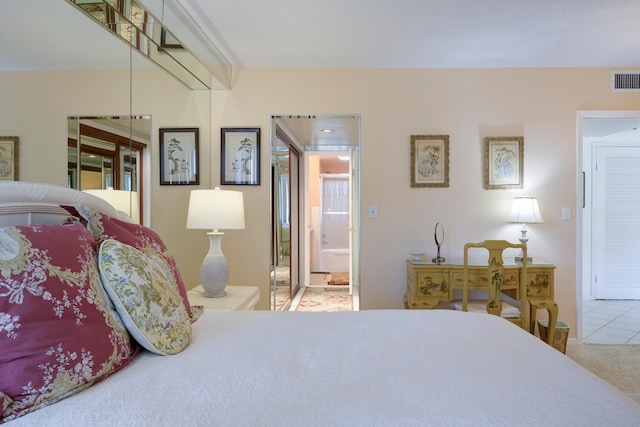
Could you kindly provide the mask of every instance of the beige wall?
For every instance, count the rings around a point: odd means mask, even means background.
[[[402,308],[405,288],[405,259],[411,250],[425,250],[430,257],[436,252],[432,237],[434,222],[441,221],[445,229],[444,257],[453,258],[460,255],[464,243],[492,238],[518,239],[520,225],[504,223],[513,196],[528,195],[537,197],[546,223],[530,226],[529,248],[533,256],[556,264],[556,299],[560,308],[559,319],[575,326],[576,272],[576,110],[640,109],[640,94],[610,94],[609,86],[610,69],[488,69],[452,70],[272,69],[248,68],[237,71],[231,91],[214,91],[211,96],[212,131],[209,135],[209,99],[200,92],[187,92],[161,73],[150,73],[134,98],[134,112],[153,116],[153,226],[172,248],[188,283],[197,284],[199,264],[208,247],[202,231],[184,230],[189,187],[159,187],[157,168],[157,128],[168,126],[199,126],[201,130],[201,183],[219,185],[219,128],[225,126],[256,126],[262,129],[261,186],[227,186],[245,192],[246,230],[228,231],[222,245],[230,265],[230,283],[260,285],[262,298],[259,307],[267,309],[269,266],[269,119],[271,114],[357,113],[361,115],[361,273],[361,308]],[[0,134],[21,136],[21,179],[64,184],[65,175],[66,116],[70,114],[128,114],[128,97],[124,88],[116,87],[111,90],[91,90],[96,81],[95,72],[79,73],[1,73]],[[484,190],[482,185],[483,167],[483,138],[487,136],[525,136],[524,190]],[[450,188],[410,188],[409,140],[412,134],[450,134]],[[561,221],[561,207],[572,207],[573,221]],[[378,219],[368,219],[366,205],[378,205]],[[99,77],[109,80],[109,71]]]
[[[464,243],[492,238],[518,239],[520,225],[505,223],[513,196],[526,195],[538,197],[545,223],[530,226],[530,251],[534,257],[556,263],[556,298],[560,307],[560,319],[575,326],[576,272],[576,111],[594,109],[636,109],[640,107],[640,94],[611,94],[609,88],[610,69],[512,69],[426,70],[298,69],[270,69],[250,68],[237,71],[231,91],[213,93],[214,126],[258,126],[268,130],[270,114],[361,113],[361,245],[361,306],[365,309],[402,307],[405,288],[405,260],[410,250],[425,250],[428,256],[434,256],[433,227],[438,220],[445,226],[444,257],[460,256]],[[483,138],[487,136],[521,136],[525,138],[525,186],[523,190],[483,190]],[[450,188],[410,188],[409,140],[411,134],[449,134],[451,139]],[[265,213],[255,218],[257,231],[233,242],[235,251],[251,245],[251,239],[268,240],[268,187],[251,188],[251,197]],[[561,207],[571,207],[574,220],[561,221]],[[378,205],[378,219],[368,219],[366,205]],[[249,281],[253,276],[250,269],[245,269],[236,277]],[[263,137],[262,162],[268,164],[267,141]],[[263,259],[266,247],[253,247],[256,259]],[[263,169],[263,183],[269,177]],[[261,269],[266,273],[268,260]],[[218,161],[214,150],[214,164]]]

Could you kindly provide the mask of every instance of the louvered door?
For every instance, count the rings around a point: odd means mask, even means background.
[[[596,299],[640,299],[640,146],[614,146],[596,145],[593,204],[593,271]]]

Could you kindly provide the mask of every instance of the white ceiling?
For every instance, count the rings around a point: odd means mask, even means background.
[[[331,0],[315,1],[293,0],[179,0],[235,66],[426,68],[435,67],[511,67],[640,66],[640,0]],[[125,61],[116,40],[106,41],[108,33],[95,31],[93,23],[63,0],[0,1],[0,16],[4,17],[0,30],[0,70],[95,68],[114,67]]]
[[[200,21],[235,65],[256,66],[329,67],[427,68],[436,67],[539,67],[628,66],[640,65],[640,0],[348,0],[305,1],[301,0],[180,0]]]

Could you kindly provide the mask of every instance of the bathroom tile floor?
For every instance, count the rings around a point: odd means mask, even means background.
[[[583,343],[600,344],[640,344],[640,300],[583,300]]]

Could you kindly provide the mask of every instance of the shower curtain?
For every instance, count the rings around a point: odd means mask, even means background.
[[[349,249],[349,181],[348,176],[340,175],[322,174],[322,185],[321,208],[322,216],[321,220],[322,236],[322,249]]]

